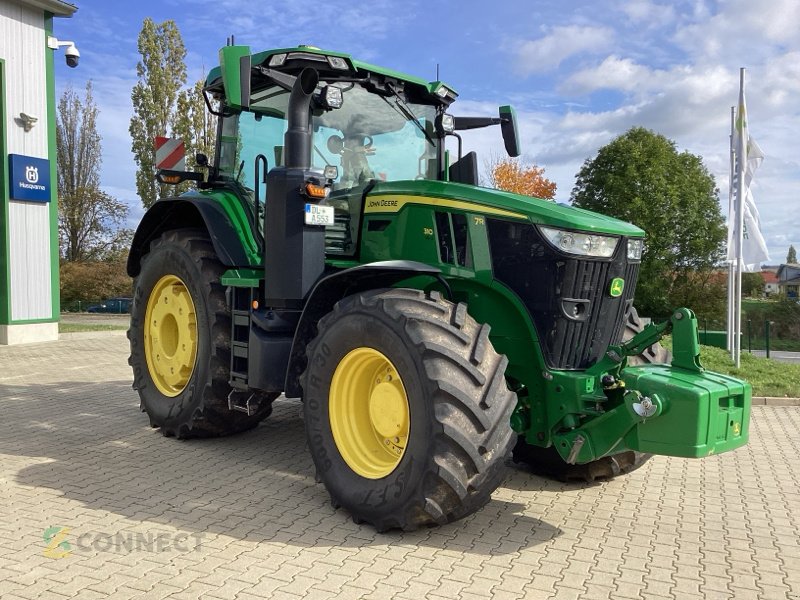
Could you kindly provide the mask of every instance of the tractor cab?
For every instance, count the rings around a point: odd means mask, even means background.
[[[502,123],[508,147],[518,147],[516,125],[511,107],[503,107],[499,118],[455,118],[445,112],[458,94],[441,82],[426,82],[400,73],[352,60],[349,56],[308,47],[270,51],[252,56],[239,54],[239,47],[229,46],[221,50],[223,56],[239,57],[241,69],[218,67],[209,74],[205,92],[219,104],[219,143],[209,181],[233,185],[258,211],[264,210],[260,201],[268,196],[266,174],[271,168],[287,166],[284,153],[289,121],[291,85],[304,70],[313,70],[317,75],[310,114],[311,145],[308,170],[317,174],[328,189],[326,200],[334,209],[334,222],[326,227],[326,254],[355,257],[365,195],[376,183],[402,181],[450,181],[477,185],[477,160],[473,152],[450,163],[443,140],[460,126],[465,129]],[[259,212],[258,233],[263,236],[264,221]],[[250,78],[241,76],[249,63]]]

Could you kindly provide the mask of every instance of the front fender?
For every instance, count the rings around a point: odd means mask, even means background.
[[[320,280],[311,291],[300,318],[295,334],[286,375],[285,391],[286,397],[299,397],[302,393],[299,379],[306,367],[305,347],[316,334],[316,324],[320,318],[332,310],[334,304],[346,296],[367,290],[390,287],[404,280],[426,275],[441,281],[441,270],[423,263],[397,260],[370,263],[334,273]]]

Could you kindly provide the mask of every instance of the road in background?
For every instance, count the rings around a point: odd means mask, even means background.
[[[130,320],[130,314],[90,313],[61,313],[60,320],[63,323],[93,325],[114,325],[128,327]]]

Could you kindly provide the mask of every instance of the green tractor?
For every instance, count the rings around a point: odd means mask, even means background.
[[[448,112],[457,95],[453,88],[357,61],[344,54],[302,46],[251,54],[249,47],[230,44],[220,50],[220,65],[208,75],[204,93],[219,122],[214,161],[197,155],[207,173],[160,171],[161,182],[195,181],[198,189],[156,202],[145,214],[132,242],[127,271],[136,279],[129,336],[135,388],[152,425],[177,438],[227,435],[252,428],[269,415],[278,396],[302,399],[307,441],[318,475],[335,505],[382,530],[448,523],[478,510],[501,482],[508,455],[559,477],[610,477],[637,466],[649,453],[696,458],[735,449],[747,442],[751,390],[748,383],[706,371],[699,365],[696,320],[690,309],[677,309],[668,322],[627,332],[638,323],[633,302],[645,232],[619,220],[552,202],[479,187],[476,154],[462,154],[458,131],[499,124],[509,156],[520,155],[514,109],[501,106],[497,117],[457,117]],[[670,331],[674,338],[672,364],[635,364],[660,338]],[[444,145],[448,135],[459,140],[454,158]]]

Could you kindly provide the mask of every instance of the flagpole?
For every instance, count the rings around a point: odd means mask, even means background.
[[[727,287],[728,297],[727,299],[726,342],[728,352],[732,355],[733,349],[732,345],[733,339],[733,317],[734,277],[733,262],[728,259],[728,283]],[[730,125],[729,148],[730,167],[729,174],[729,195],[728,218],[730,224],[734,217],[733,186],[734,180],[735,158],[734,137],[735,107],[731,106],[731,112]],[[732,234],[729,238],[729,245],[734,243]]]
[[[735,325],[734,338],[734,362],[736,369],[740,368],[741,338],[741,286],[743,263],[744,190],[744,170],[747,157],[746,147],[747,141],[745,137],[747,131],[746,126],[747,117],[744,102],[745,68],[741,68],[740,73],[739,134],[737,142],[737,193],[736,198],[737,210],[736,214],[737,220],[737,246],[736,261],[735,310],[734,321]]]

